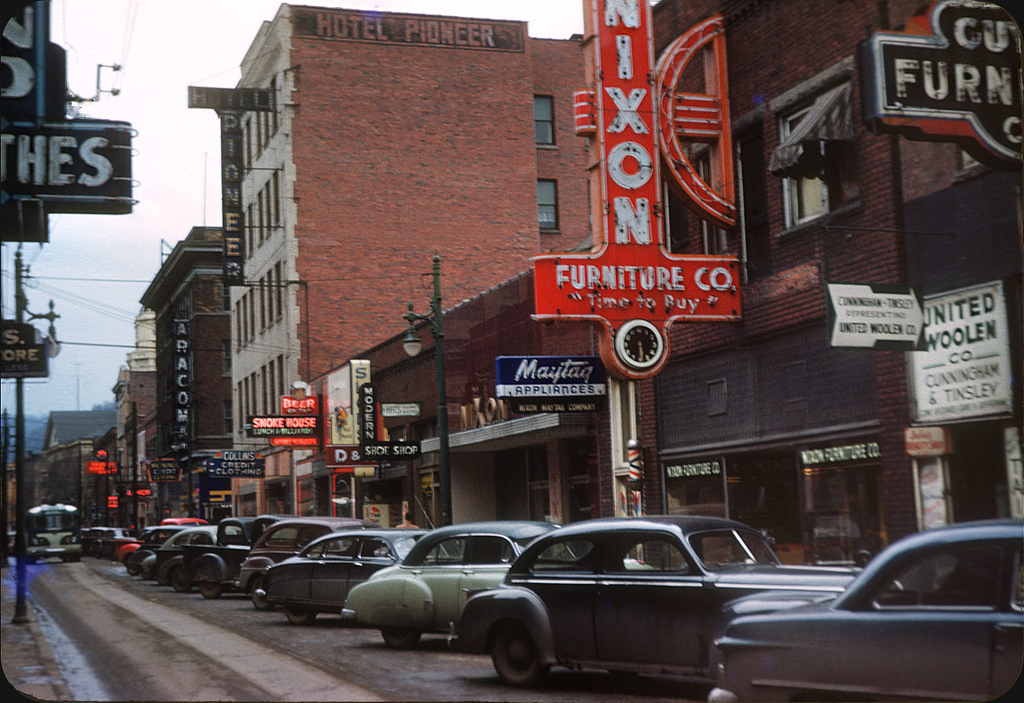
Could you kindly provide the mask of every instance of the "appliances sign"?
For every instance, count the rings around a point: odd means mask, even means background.
[[[512,409],[517,412],[569,412],[592,411],[598,409],[598,401],[607,396],[607,377],[600,357],[520,356],[502,356],[496,358],[496,397],[509,399]]]

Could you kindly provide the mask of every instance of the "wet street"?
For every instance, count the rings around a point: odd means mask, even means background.
[[[87,557],[80,563],[48,563],[29,566],[30,595],[44,633],[77,700],[296,700],[651,701],[705,700],[706,686],[672,677],[614,676],[601,672],[573,672],[556,668],[540,689],[512,689],[499,682],[488,656],[470,656],[453,651],[444,636],[426,636],[415,651],[395,651],[386,647],[378,631],[348,627],[338,616],[321,614],[311,626],[292,626],[280,611],[260,612],[242,594],[230,594],[211,601],[194,592],[186,594],[128,575],[122,565]]]

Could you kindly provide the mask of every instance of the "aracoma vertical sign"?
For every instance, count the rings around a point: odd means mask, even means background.
[[[588,254],[553,254],[534,257],[536,320],[584,320],[597,324],[601,334],[601,355],[610,373],[623,378],[644,378],[656,374],[668,360],[668,327],[676,320],[735,320],[741,317],[738,258],[733,257],[673,255],[665,249],[661,192],[658,96],[650,4],[644,0],[591,0],[587,26],[593,34],[593,90],[576,93],[576,133],[596,137],[600,161],[601,218],[595,221],[594,250]],[[682,182],[699,187],[688,194],[692,204],[721,225],[734,221],[734,208],[701,206],[698,189],[706,195],[712,190],[681,161],[669,162],[670,170],[684,170]],[[667,88],[670,119],[677,128],[680,115],[693,118],[693,99],[688,105],[677,100],[672,86]],[[728,98],[724,92],[706,101],[707,113],[721,121],[721,107]],[[713,32],[695,35],[683,54],[712,40]],[[720,124],[714,141],[721,142],[725,131]],[[675,63],[672,71],[680,71],[686,60]]]
[[[177,443],[184,443],[189,436],[191,396],[192,362],[190,343],[190,321],[183,319],[177,319],[173,321],[174,335],[174,352],[173,356],[174,372],[174,411],[173,434]]]
[[[1022,163],[1021,33],[1008,12],[994,3],[959,0],[940,0],[931,5],[927,14],[910,19],[903,32],[883,32],[874,34],[860,46],[862,73],[864,121],[875,130],[901,133],[909,139],[955,141],[977,158],[996,168],[1019,169]]]

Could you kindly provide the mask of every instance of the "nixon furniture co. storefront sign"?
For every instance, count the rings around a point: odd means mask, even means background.
[[[550,254],[534,257],[536,320],[587,320],[599,325],[601,356],[609,372],[621,378],[647,378],[658,372],[668,359],[668,328],[675,320],[735,320],[740,318],[740,269],[736,257],[675,256],[665,249],[661,187],[662,148],[670,158],[669,163],[682,196],[704,217],[728,227],[735,223],[735,205],[697,176],[678,143],[678,133],[702,124],[700,140],[710,144],[715,163],[731,169],[731,159],[718,159],[727,150],[727,94],[725,87],[723,24],[711,20],[685,36],[685,41],[668,52],[669,61],[655,67],[650,4],[644,0],[591,0],[588,27],[594,34],[593,72],[595,88],[576,93],[576,134],[596,138],[600,164],[601,219],[595,219],[595,250],[588,254]],[[714,59],[707,71],[716,86],[710,95],[676,94],[676,84],[690,58],[700,56],[705,48]],[[694,119],[699,114],[712,119]]]
[[[865,121],[875,129],[904,133],[908,138],[957,141],[977,158],[995,167],[1020,168],[1022,140],[1020,32],[1009,13],[994,3],[941,0],[933,4],[927,15],[911,19],[903,33],[877,33],[861,45],[864,93],[863,106]]]

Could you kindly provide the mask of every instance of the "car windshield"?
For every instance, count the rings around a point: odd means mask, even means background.
[[[395,540],[394,547],[400,560],[404,559],[408,554],[417,541],[417,537],[406,537]]]
[[[730,530],[716,530],[689,535],[688,541],[706,568],[712,571],[751,565],[776,565],[780,563],[774,553],[761,537],[753,533]]]

